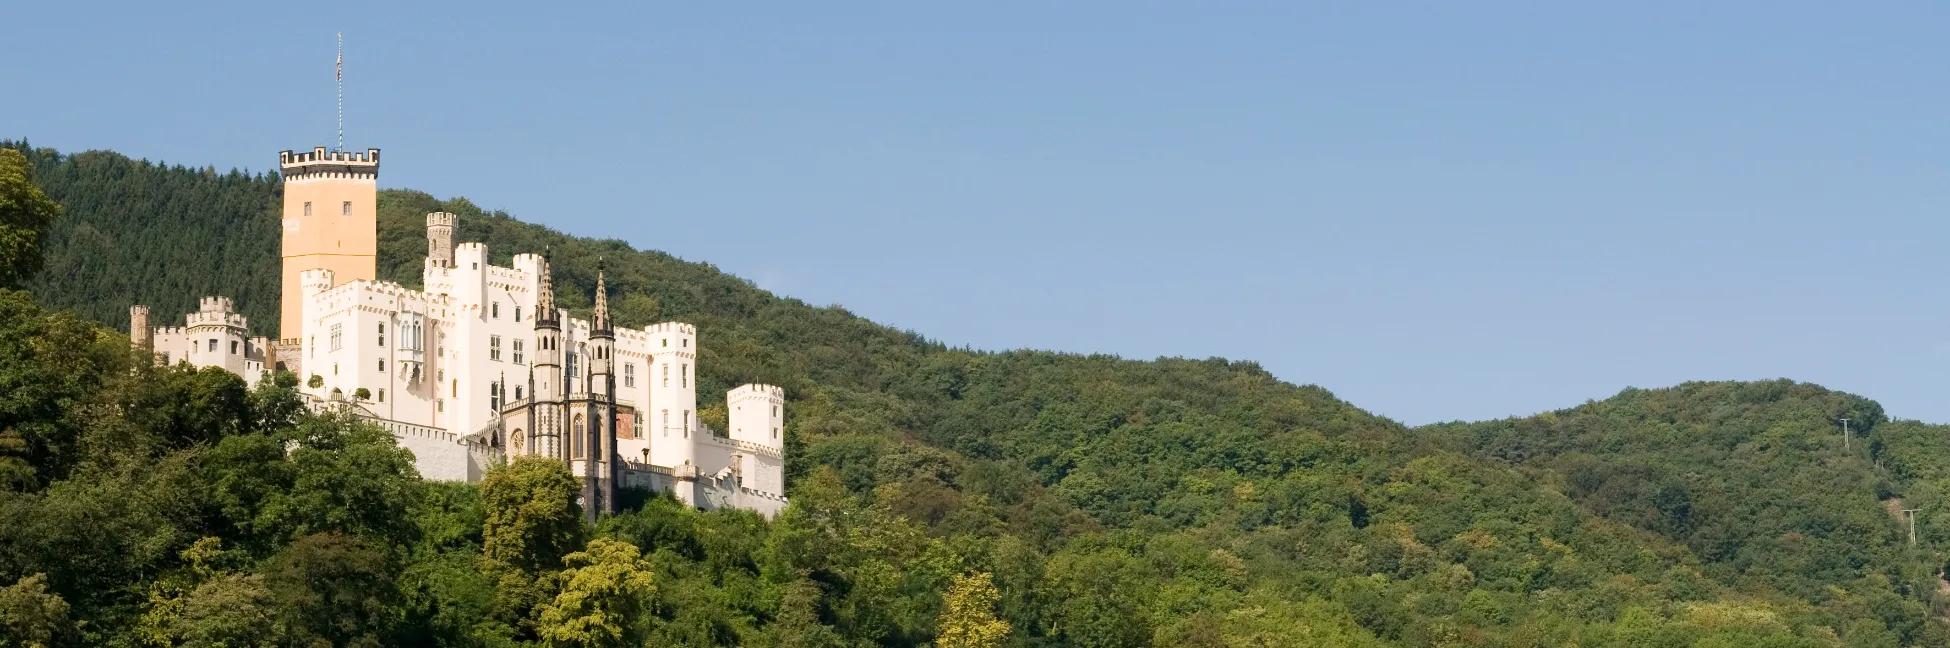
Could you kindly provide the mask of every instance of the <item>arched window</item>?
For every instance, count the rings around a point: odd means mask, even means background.
[[[583,458],[584,440],[586,436],[585,431],[585,420],[583,415],[579,414],[573,418],[571,451],[574,458]]]

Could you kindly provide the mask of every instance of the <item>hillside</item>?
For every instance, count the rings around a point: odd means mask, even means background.
[[[952,574],[992,574],[1013,646],[1540,645],[1913,646],[1950,644],[1938,615],[1936,519],[1925,514],[1916,550],[1882,500],[1932,507],[1950,485],[1950,444],[1940,426],[1885,421],[1873,401],[1794,382],[1706,383],[1639,391],[1535,417],[1408,428],[1337,399],[1325,389],[1282,382],[1250,362],[1173,359],[1146,361],[1034,351],[986,352],[952,348],[848,314],[773,295],[706,265],[612,241],[571,237],[457,200],[392,189],[380,194],[381,278],[417,284],[426,211],[460,213],[459,241],[484,241],[495,258],[552,247],[564,306],[589,304],[596,257],[605,257],[619,325],[678,319],[700,326],[700,394],[755,380],[787,387],[792,511],[771,524],[736,514],[682,512],[657,499],[590,531],[640,546],[655,566],[658,597],[651,630],[661,645],[920,645],[932,641]],[[233,294],[254,322],[269,322],[276,305],[275,179],[150,165],[107,153],[34,152],[35,179],[67,210],[47,241],[48,270],[27,287],[34,300],[121,328],[132,300],[175,314],[203,293]],[[43,570],[95,628],[129,627],[147,609],[148,575],[190,568],[186,552],[199,533],[248,541],[238,571],[272,570],[309,527],[207,525],[110,562],[117,570],[49,565],[62,532],[105,522],[49,498],[58,491],[95,503],[94,473],[68,472],[100,447],[83,443],[38,460],[44,472],[0,507],[22,521],[0,550],[0,584]],[[475,489],[425,486],[411,534],[375,522],[345,531],[397,545],[394,641],[486,646],[512,635],[473,625],[501,605],[469,561],[484,550]],[[232,462],[199,505],[231,516],[266,505],[235,501]],[[25,340],[61,319],[20,305],[6,315]],[[261,414],[235,414],[254,421],[209,442],[279,433]],[[0,354],[0,378],[43,360],[30,348]],[[1842,452],[1833,419],[1849,415],[1861,427],[1854,454]],[[0,409],[0,426],[63,415]],[[156,389],[203,389],[192,379],[161,374]],[[204,445],[183,443],[184,462],[206,461]],[[112,367],[95,380],[125,390]]]

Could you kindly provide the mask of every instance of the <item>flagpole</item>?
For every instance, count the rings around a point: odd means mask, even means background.
[[[343,59],[343,33],[339,32],[338,37],[337,60],[335,66],[335,80],[337,88],[337,151],[344,151],[343,106],[343,77],[342,73]]]

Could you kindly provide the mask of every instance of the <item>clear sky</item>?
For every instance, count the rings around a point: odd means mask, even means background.
[[[1358,406],[1411,423],[1521,415],[1685,380],[1792,378],[1872,396],[1900,417],[1950,422],[1949,173],[1949,4],[1935,2],[1323,3],[1123,2],[460,3],[13,3],[0,49],[0,135],[69,151],[104,148],[171,163],[269,169],[278,151],[332,143],[334,35],[346,33],[346,145],[385,149],[382,185],[461,197],[578,235],[614,237],[720,267],[780,293],[854,312],[955,345],[1257,360],[1286,381],[1320,384]]]

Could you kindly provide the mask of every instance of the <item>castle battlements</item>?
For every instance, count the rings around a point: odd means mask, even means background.
[[[370,148],[364,153],[348,151],[330,151],[320,145],[310,152],[299,153],[288,150],[279,153],[280,169],[286,180],[293,180],[326,178],[375,179],[379,168],[379,148]]]
[[[783,388],[777,386],[762,384],[746,384],[730,390],[727,395],[727,400],[733,404],[750,399],[759,399],[770,402],[779,403],[784,402],[784,395]]]
[[[235,312],[235,307],[234,300],[228,297],[214,296],[207,296],[200,299],[200,312]]]

